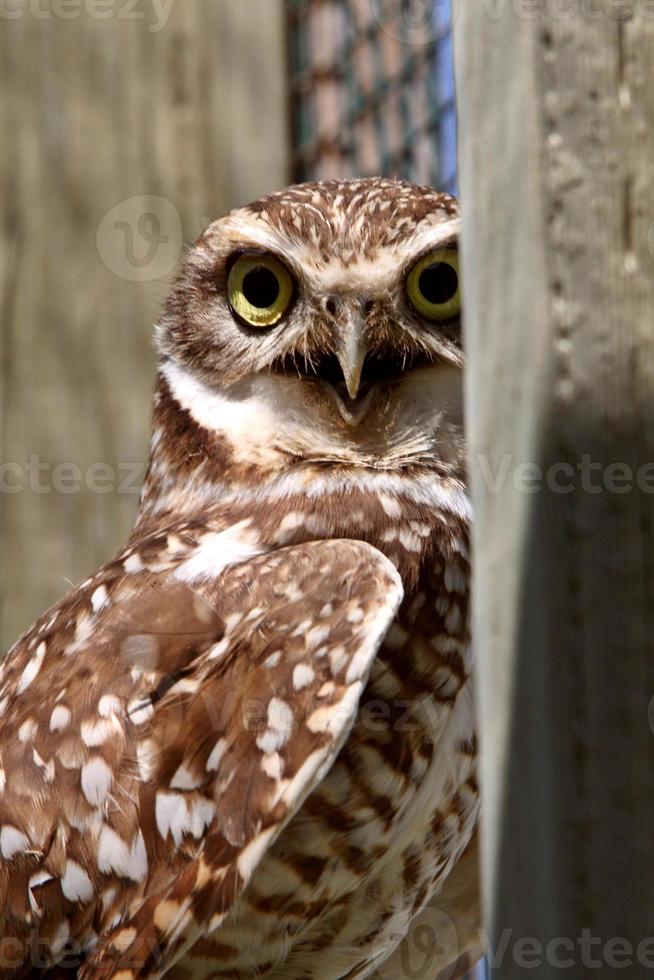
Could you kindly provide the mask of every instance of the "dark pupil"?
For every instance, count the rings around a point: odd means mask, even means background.
[[[272,271],[264,266],[257,266],[245,275],[242,286],[243,294],[250,304],[258,308],[267,308],[273,305],[279,296],[280,289],[277,277]]]
[[[437,305],[445,304],[454,297],[458,288],[458,275],[453,266],[446,262],[439,262],[428,266],[421,272],[419,279],[419,289],[426,300],[431,303]]]

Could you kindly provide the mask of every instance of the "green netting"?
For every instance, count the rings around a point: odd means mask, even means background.
[[[454,145],[454,112],[451,73],[451,42],[449,20],[449,0],[287,0],[289,16],[294,173],[298,181],[320,177],[382,174],[394,175],[451,188],[455,180]]]

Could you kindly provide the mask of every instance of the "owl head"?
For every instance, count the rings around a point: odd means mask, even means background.
[[[425,466],[456,473],[463,467],[461,309],[457,249],[458,207],[451,196],[395,179],[309,182],[272,194],[211,224],[192,249],[169,297],[157,334],[162,383],[177,406],[227,448],[235,460],[274,470],[305,463],[383,470]]]

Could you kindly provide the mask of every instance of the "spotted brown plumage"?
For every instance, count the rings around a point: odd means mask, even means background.
[[[72,970],[82,978],[189,977],[335,980],[379,971],[429,904],[454,920],[430,972],[460,973],[478,951],[475,860],[470,856],[478,811],[468,618],[469,555],[461,403],[462,355],[458,309],[443,319],[420,316],[405,285],[416,260],[454,248],[459,219],[453,198],[400,182],[373,180],[305,185],[280,192],[213,224],[190,251],[156,333],[160,358],[150,462],[137,522],[126,548],[39,620],[8,653],[0,678],[0,968],[6,976]],[[282,261],[293,288],[281,315],[255,329],[236,312],[276,295],[264,277]],[[264,292],[230,303],[230,271],[242,255],[251,256]],[[436,307],[453,274],[425,286]]]

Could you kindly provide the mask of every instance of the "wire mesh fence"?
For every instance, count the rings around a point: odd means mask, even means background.
[[[456,186],[455,115],[452,71],[450,0],[288,0],[294,177],[298,180],[377,174],[397,176],[451,190]]]

